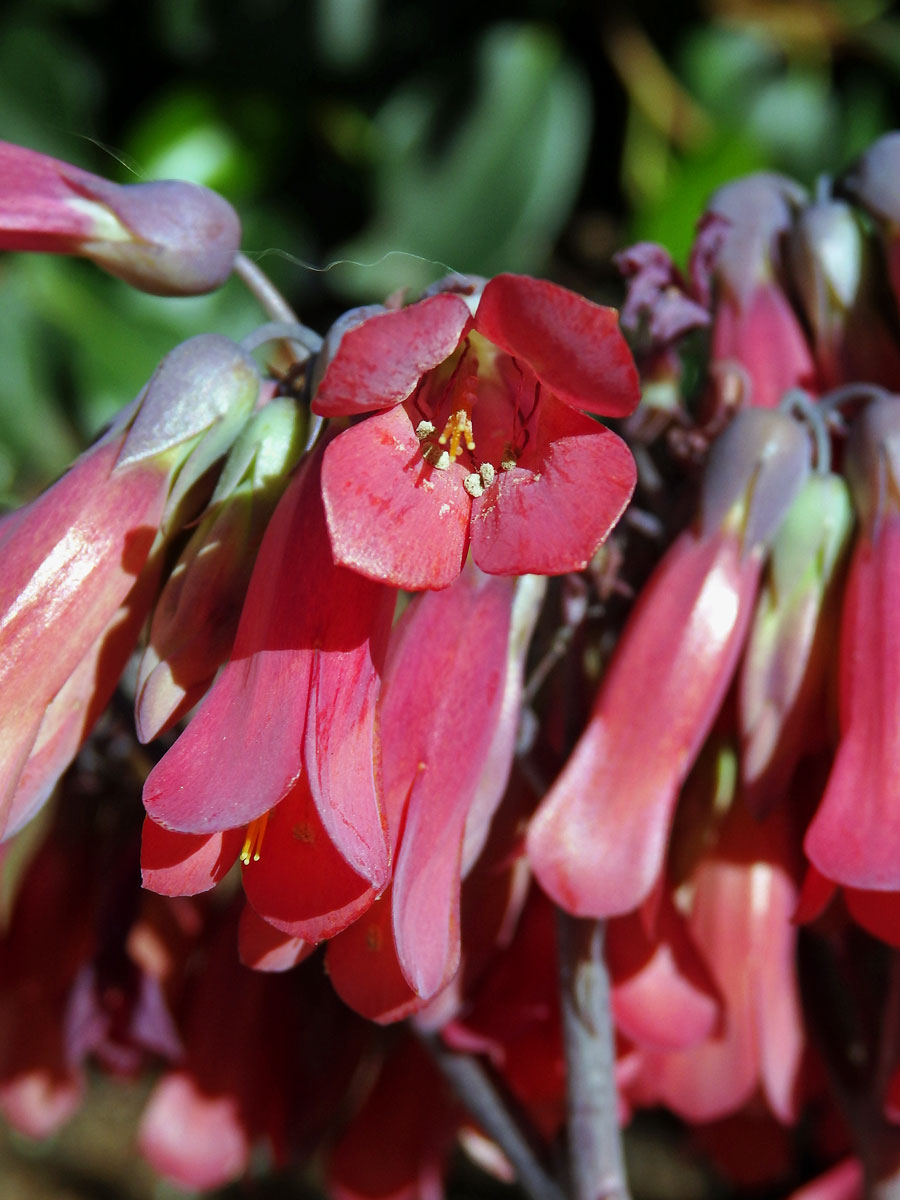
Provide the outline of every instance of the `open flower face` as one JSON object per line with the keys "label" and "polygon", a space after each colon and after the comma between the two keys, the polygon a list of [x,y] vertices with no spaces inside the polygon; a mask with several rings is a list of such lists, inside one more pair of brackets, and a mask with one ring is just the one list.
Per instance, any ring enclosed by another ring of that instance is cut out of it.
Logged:
{"label": "open flower face", "polygon": [[[346,330],[316,393],[313,410],[330,417],[377,413],[344,431],[326,450],[321,483],[335,560],[373,578],[412,590],[445,587],[458,575],[470,545],[475,563],[489,574],[554,574],[583,569],[621,514],[634,489],[635,467],[625,443],[585,413],[619,417],[630,413],[639,399],[636,370],[618,326],[617,314],[548,282],[504,274],[487,282],[473,313],[462,295],[445,291],[408,307],[379,313]],[[373,537],[373,520],[383,525],[383,532]]]}

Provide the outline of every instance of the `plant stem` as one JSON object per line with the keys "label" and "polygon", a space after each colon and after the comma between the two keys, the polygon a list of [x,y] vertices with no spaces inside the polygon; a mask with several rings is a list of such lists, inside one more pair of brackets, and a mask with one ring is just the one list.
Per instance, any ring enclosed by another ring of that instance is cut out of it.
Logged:
{"label": "plant stem", "polygon": [[[251,293],[269,318],[274,322],[296,325],[300,324],[297,314],[261,268],[240,251],[235,258],[234,272]],[[315,444],[323,425],[323,419],[315,414],[310,414],[305,449],[309,450]],[[285,342],[294,361],[303,363],[309,356],[310,348],[287,338]]]}
{"label": "plant stem", "polygon": [[285,298],[256,263],[241,252],[235,257],[234,272],[255,298],[270,320],[296,324],[299,319]]}
{"label": "plant stem", "polygon": [[419,1034],[439,1068],[467,1109],[488,1135],[498,1144],[516,1172],[517,1183],[532,1200],[566,1200],[562,1191],[540,1163],[527,1138],[515,1120],[484,1066],[475,1056],[448,1050],[436,1037]]}
{"label": "plant stem", "polygon": [[569,1158],[573,1200],[629,1200],[622,1152],[615,1081],[615,1053],[610,1005],[610,986],[603,956],[604,922],[575,918],[560,911],[557,921],[562,1020],[567,1071]]}

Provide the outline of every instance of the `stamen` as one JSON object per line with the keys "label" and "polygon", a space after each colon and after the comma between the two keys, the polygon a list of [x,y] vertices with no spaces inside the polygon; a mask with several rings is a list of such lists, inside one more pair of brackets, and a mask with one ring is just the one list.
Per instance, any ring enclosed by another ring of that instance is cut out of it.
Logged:
{"label": "stamen", "polygon": [[259,817],[251,821],[248,825],[245,840],[239,858],[244,865],[248,865],[251,861],[259,861],[261,848],[269,816],[268,810]]}
{"label": "stamen", "polygon": [[439,445],[446,445],[449,439],[449,456],[453,462],[461,454],[461,444],[464,440],[466,448],[472,452],[475,448],[471,416],[470,412],[465,409],[460,409],[450,417],[438,439]]}

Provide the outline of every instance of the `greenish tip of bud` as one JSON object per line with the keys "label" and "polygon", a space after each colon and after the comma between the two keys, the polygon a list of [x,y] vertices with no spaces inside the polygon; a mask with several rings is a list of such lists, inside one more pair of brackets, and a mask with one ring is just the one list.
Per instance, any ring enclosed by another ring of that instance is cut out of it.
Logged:
{"label": "greenish tip of bud", "polygon": [[811,443],[805,428],[789,415],[775,409],[748,409],[739,413],[712,447],[704,476],[700,504],[700,534],[704,537],[728,525],[736,527],[741,538],[743,554],[747,554],[770,544],[798,492],[808,477],[811,463]]}
{"label": "greenish tip of bud", "polygon": [[291,400],[278,397],[253,414],[244,426],[229,453],[210,503],[210,508],[242,492],[256,494],[281,485],[300,457],[305,439],[306,417]]}
{"label": "greenish tip of bud", "polygon": [[221,286],[231,273],[241,240],[241,226],[236,212],[225,199],[209,189],[186,181],[160,181],[129,185],[119,185],[80,173],[70,183],[87,202],[102,205],[115,218],[115,225],[108,220],[95,220],[96,236],[82,239],[80,252],[113,275],[143,291],[161,296],[187,296],[207,293]]}
{"label": "greenish tip of bud", "polygon": [[787,603],[796,592],[811,586],[822,589],[827,586],[846,548],[855,518],[850,491],[844,479],[837,474],[813,474],[806,481],[793,502],[773,542],[770,559],[770,578],[777,603]]}
{"label": "greenish tip of bud", "polygon": [[878,520],[888,512],[900,513],[900,395],[888,395],[870,401],[852,423],[845,453],[845,469],[860,520],[867,532],[871,533]]}

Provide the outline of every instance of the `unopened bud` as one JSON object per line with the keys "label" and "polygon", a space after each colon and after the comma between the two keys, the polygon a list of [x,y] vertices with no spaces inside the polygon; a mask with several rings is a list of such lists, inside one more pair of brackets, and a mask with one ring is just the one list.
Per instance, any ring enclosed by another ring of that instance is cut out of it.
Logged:
{"label": "unopened bud", "polygon": [[860,520],[868,532],[887,512],[900,513],[900,396],[886,396],[869,403],[852,424],[846,450],[845,469]]}
{"label": "unopened bud", "polygon": [[704,476],[700,507],[700,533],[705,537],[731,520],[737,523],[745,555],[768,543],[775,534],[810,470],[810,440],[803,426],[790,416],[778,410],[748,409],[738,414],[712,447]]}
{"label": "unopened bud", "polygon": [[218,288],[230,275],[240,245],[241,231],[238,217],[226,200],[208,189],[185,181],[160,181],[128,185],[115,184],[69,164],[9,143],[0,142],[0,249],[43,251],[84,256],[142,291],[168,296],[201,294]]}

